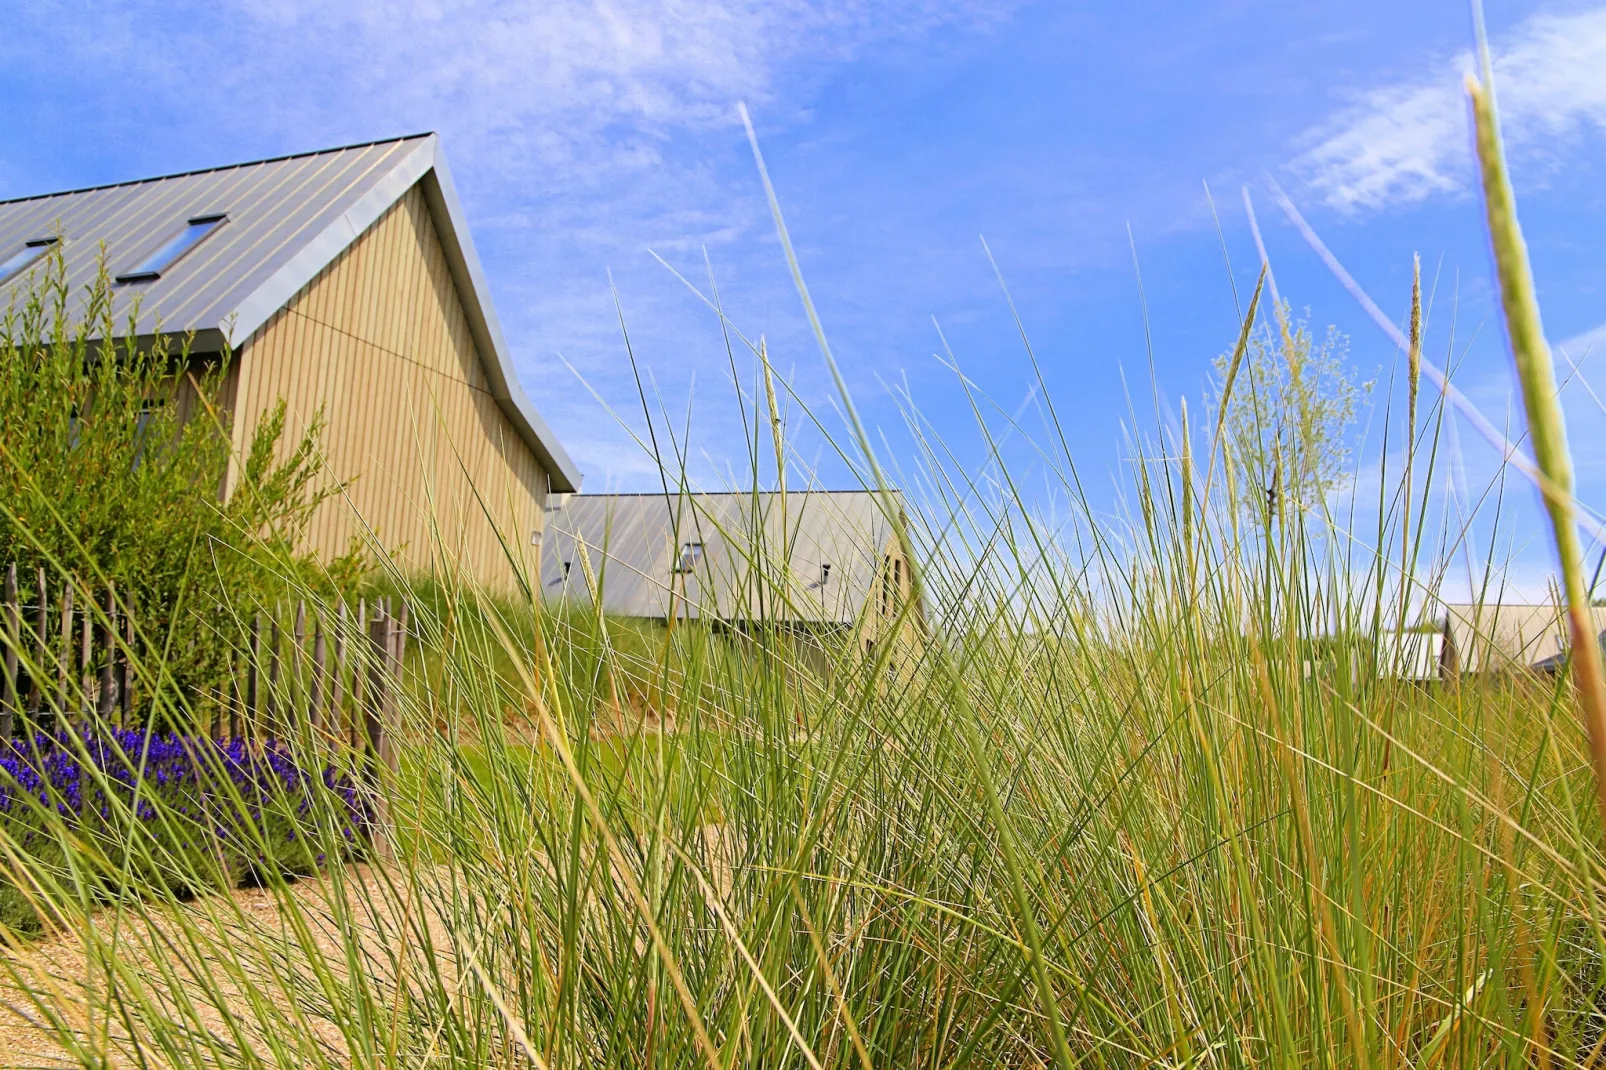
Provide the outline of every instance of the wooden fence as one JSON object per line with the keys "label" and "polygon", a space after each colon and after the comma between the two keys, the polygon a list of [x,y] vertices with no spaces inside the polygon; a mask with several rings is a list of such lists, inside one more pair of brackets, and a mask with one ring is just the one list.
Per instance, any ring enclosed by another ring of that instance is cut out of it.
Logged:
{"label": "wooden fence", "polygon": [[[185,705],[205,717],[200,729],[218,738],[298,738],[308,728],[313,739],[359,748],[387,767],[395,769],[395,727],[409,619],[407,604],[378,598],[328,608],[303,601],[283,603],[227,625],[236,634],[226,684],[203,694],[182,695]],[[43,568],[23,579],[14,563],[7,568],[0,603],[0,740],[27,728],[60,719],[133,727],[132,719],[142,713],[139,690],[148,686],[142,636],[112,587],[97,591],[74,578],[58,578],[53,588]]]}

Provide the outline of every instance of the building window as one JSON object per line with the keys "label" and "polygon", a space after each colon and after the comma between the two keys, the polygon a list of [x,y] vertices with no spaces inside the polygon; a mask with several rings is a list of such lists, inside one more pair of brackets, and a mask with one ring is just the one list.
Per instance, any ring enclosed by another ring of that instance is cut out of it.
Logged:
{"label": "building window", "polygon": [[682,574],[695,572],[702,559],[704,547],[701,542],[689,542],[682,545],[674,571]]}
{"label": "building window", "polygon": [[225,213],[215,213],[190,218],[183,229],[173,235],[151,253],[135,268],[116,276],[116,281],[120,283],[151,281],[158,278],[215,231],[228,219]]}
{"label": "building window", "polygon": [[47,251],[58,243],[59,239],[54,237],[27,240],[21,247],[0,263],[0,285],[8,282],[26,270]]}

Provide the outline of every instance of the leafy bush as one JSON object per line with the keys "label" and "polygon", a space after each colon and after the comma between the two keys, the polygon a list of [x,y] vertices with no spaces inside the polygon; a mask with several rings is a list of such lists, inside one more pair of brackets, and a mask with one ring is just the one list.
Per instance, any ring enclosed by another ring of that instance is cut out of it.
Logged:
{"label": "leafy bush", "polygon": [[170,652],[163,661],[182,695],[215,692],[227,668],[230,639],[227,608],[257,603],[292,570],[314,581],[322,571],[293,553],[313,509],[335,489],[322,476],[319,420],[292,447],[282,450],[284,404],[260,422],[226,498],[222,494],[231,460],[231,415],[222,402],[232,354],[195,352],[190,337],[138,336],[136,305],[120,330],[105,266],[90,284],[74,292],[59,251],[45,263],[0,322],[0,564],[17,563],[25,591],[37,567],[45,569],[53,590],[64,573],[101,589],[109,582],[136,615],[147,641]]}

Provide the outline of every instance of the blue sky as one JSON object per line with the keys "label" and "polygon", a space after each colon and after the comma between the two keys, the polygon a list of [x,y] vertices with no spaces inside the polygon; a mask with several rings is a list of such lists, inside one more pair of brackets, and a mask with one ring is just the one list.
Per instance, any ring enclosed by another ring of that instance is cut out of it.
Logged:
{"label": "blue sky", "polygon": [[[1439,283],[1428,347],[1443,357],[1456,296],[1458,382],[1496,424],[1506,424],[1511,384],[1471,177],[1460,79],[1473,31],[1465,3],[1025,3],[928,0],[724,0],[344,3],[337,0],[127,0],[118,4],[19,0],[0,46],[0,197],[28,194],[432,129],[441,132],[525,386],[585,470],[589,489],[642,489],[657,482],[648,461],[564,363],[639,428],[639,407],[608,287],[612,271],[638,360],[677,417],[693,398],[693,470],[711,486],[746,456],[717,321],[648,251],[703,282],[705,247],[732,320],[768,345],[802,400],[829,413],[831,389],[789,281],[735,108],[749,105],[805,271],[858,403],[899,457],[901,418],[886,388],[900,382],[964,458],[981,458],[961,392],[937,359],[936,317],[968,376],[1009,407],[1026,397],[1029,369],[979,239],[986,236],[1031,332],[1080,464],[1097,488],[1115,485],[1130,386],[1141,422],[1154,420],[1137,250],[1162,409],[1201,400],[1211,361],[1235,336],[1235,304],[1203,184],[1214,191],[1237,286],[1246,292],[1258,266],[1239,191],[1250,187],[1283,297],[1350,335],[1354,365],[1387,381],[1401,358],[1276,211],[1266,185],[1279,182],[1381,307],[1403,318],[1413,251]],[[1487,11],[1520,198],[1550,336],[1584,361],[1584,377],[1605,394],[1606,300],[1601,274],[1606,192],[1606,4],[1489,2]],[[1565,392],[1584,502],[1606,505],[1606,415],[1577,383]],[[1497,454],[1463,424],[1458,435],[1469,485],[1494,473]],[[1547,569],[1544,545],[1517,530],[1519,556],[1535,584]]]}

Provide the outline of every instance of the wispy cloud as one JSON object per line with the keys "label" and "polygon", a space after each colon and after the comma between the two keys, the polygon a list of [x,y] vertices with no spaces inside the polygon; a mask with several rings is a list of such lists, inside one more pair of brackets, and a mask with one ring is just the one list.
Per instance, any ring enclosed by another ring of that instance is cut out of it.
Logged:
{"label": "wispy cloud", "polygon": [[[1462,75],[1475,67],[1470,51],[1436,64],[1420,78],[1367,91],[1331,121],[1311,134],[1311,146],[1289,165],[1325,203],[1345,211],[1363,211],[1465,191],[1470,175],[1470,142]],[[1533,16],[1492,46],[1498,99],[1510,146],[1519,162],[1542,168],[1553,166],[1565,149],[1578,138],[1606,131],[1606,7],[1584,11]]]}
{"label": "wispy cloud", "polygon": [[921,33],[944,24],[987,21],[1006,5],[992,0],[890,0],[872,5],[855,0],[584,0],[243,0],[221,3],[175,0],[98,4],[88,20],[70,0],[20,0],[0,49],[8,67],[45,69],[65,55],[87,82],[112,76],[129,88],[129,109],[165,109],[166,117],[315,139],[354,128],[391,134],[420,123],[451,127],[459,143],[481,160],[515,166],[537,163],[596,176],[616,168],[649,169],[658,159],[659,138],[678,126],[731,121],[733,100],[767,101],[778,78],[799,65],[829,66],[882,39]]}
{"label": "wispy cloud", "polygon": [[1574,361],[1582,361],[1587,356],[1598,356],[1602,351],[1606,351],[1606,322],[1591,329],[1568,338],[1557,343],[1558,347],[1566,351],[1567,356]]}
{"label": "wispy cloud", "polygon": [[[604,268],[618,277],[637,353],[663,373],[666,396],[678,399],[699,372],[722,383],[728,361],[711,318],[645,254],[650,246],[698,266],[706,245],[724,274],[736,275],[748,308],[785,310],[765,317],[772,332],[796,300],[781,267],[764,274],[770,225],[736,119],[735,102],[748,101],[768,131],[807,122],[819,88],[870,50],[946,30],[983,30],[1009,15],[1015,0],[100,0],[16,0],[0,42],[0,84],[26,94],[27,113],[74,132],[60,149],[0,159],[0,190],[19,194],[426,130],[441,131],[517,363],[528,388],[588,471],[639,477],[642,459],[554,356],[565,351],[590,382],[628,413],[637,406]],[[29,170],[31,160],[58,167],[75,155],[95,172],[66,168],[47,177]],[[698,423],[704,438],[718,440],[729,430],[713,418]]]}

